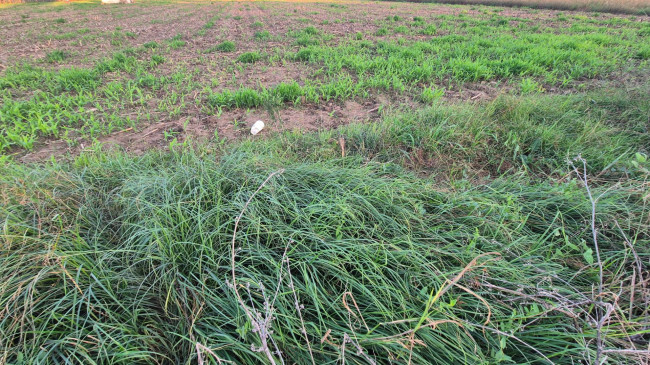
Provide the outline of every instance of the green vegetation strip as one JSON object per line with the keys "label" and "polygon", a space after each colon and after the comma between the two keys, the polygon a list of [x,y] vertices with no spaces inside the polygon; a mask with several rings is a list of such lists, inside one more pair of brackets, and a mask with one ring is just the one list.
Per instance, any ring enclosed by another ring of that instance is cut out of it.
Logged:
{"label": "green vegetation strip", "polygon": [[[602,97],[535,96],[500,99],[482,113],[474,106],[436,106],[414,113],[393,115],[382,122],[305,135],[289,132],[265,140],[245,141],[229,147],[155,151],[141,157],[95,152],[84,153],[71,164],[27,165],[7,163],[0,172],[0,278],[0,350],[6,363],[175,363],[232,361],[236,363],[330,363],[436,363],[571,364],[596,356],[594,288],[599,281],[598,253],[603,264],[604,302],[615,302],[617,317],[602,328],[603,350],[626,348],[649,334],[640,273],[649,271],[650,245],[646,181],[648,176],[647,133],[634,132],[648,116],[647,105],[625,92]],[[599,196],[595,212],[599,252],[595,248],[590,231],[592,208],[584,188],[565,161],[581,152],[587,160],[592,195]],[[509,165],[501,177],[477,185],[464,176],[480,168],[498,171]],[[623,123],[622,132],[590,119],[606,113],[611,123]],[[534,177],[550,166],[562,179]],[[625,355],[608,353],[611,362],[634,361]],[[405,168],[426,169],[432,178],[414,174]],[[345,138],[346,157],[342,158],[339,137]]]}
{"label": "green vegetation strip", "polygon": [[[316,363],[388,363],[392,361],[422,363],[574,363],[595,353],[590,296],[599,276],[589,230],[590,205],[580,184],[574,178],[553,184],[531,182],[522,177],[496,181],[482,186],[440,191],[430,180],[417,178],[393,164],[381,164],[354,157],[317,162],[302,162],[252,153],[243,146],[218,160],[198,152],[154,153],[141,157],[86,155],[72,167],[58,166],[35,169],[14,165],[2,171],[2,250],[0,270],[0,332],[4,357],[10,364],[25,358],[41,363],[195,363],[198,357],[246,363],[269,363],[259,333],[271,347],[275,362],[310,364],[309,343]],[[631,276],[634,257],[622,234],[631,239],[643,263],[649,258],[648,210],[639,187],[631,182],[613,187],[592,188],[600,196],[596,216],[607,289],[620,294],[621,317],[607,328],[612,340],[647,333],[635,318],[646,310],[629,301],[630,291],[619,281]],[[236,238],[235,277],[245,310],[231,286],[231,240],[236,216],[243,212]],[[285,171],[275,176],[252,197],[267,176],[281,167]],[[254,324],[246,317],[246,310],[256,314]],[[455,286],[448,282],[460,274]]]}
{"label": "green vegetation strip", "polygon": [[[403,165],[433,164],[433,169],[455,166],[460,169],[481,170],[497,175],[513,166],[536,174],[553,172],[565,169],[567,159],[580,154],[587,158],[593,171],[618,174],[635,174],[639,172],[632,167],[636,154],[649,155],[650,137],[647,121],[650,116],[650,105],[646,101],[648,86],[634,91],[619,90],[573,95],[550,95],[502,96],[491,102],[482,104],[464,103],[449,105],[439,101],[430,107],[408,112],[393,112],[369,125],[353,125],[313,135],[288,133],[283,136],[292,142],[278,145],[275,139],[260,145],[257,140],[250,140],[251,146],[272,153],[273,149],[297,154],[300,158],[329,151],[332,141],[344,136],[346,140],[346,151],[386,161],[400,161]],[[327,157],[334,157],[339,151],[330,152]],[[244,94],[236,94],[232,97],[251,97]]]}
{"label": "green vegetation strip", "polygon": [[[510,27],[508,18],[499,17],[488,20],[477,20],[461,15],[461,32],[433,37],[425,41],[410,41],[405,39],[367,40],[358,35],[335,46],[319,45],[318,32],[313,26],[293,34],[297,39],[296,44],[306,46],[285,56],[287,60],[306,63],[319,69],[317,81],[282,83],[274,89],[264,88],[257,90],[245,87],[234,91],[228,90],[209,94],[208,101],[217,108],[247,108],[287,101],[317,103],[322,100],[345,100],[356,97],[368,97],[372,91],[396,92],[413,94],[422,101],[430,101],[427,88],[421,89],[422,85],[450,82],[457,83],[497,80],[515,80],[521,83],[517,90],[524,93],[542,91],[542,85],[564,87],[590,79],[601,77],[626,65],[632,69],[635,62],[643,69],[647,67],[650,50],[645,42],[650,34],[648,26],[625,23],[628,27],[616,34],[607,28],[594,26],[584,21],[562,30],[563,34],[555,34],[553,28],[541,30],[539,26],[530,26],[526,19],[518,19],[519,25]],[[416,20],[406,32],[428,35],[435,34],[435,27]],[[244,53],[239,62],[255,62],[261,57]],[[376,34],[383,36],[389,31],[383,27]],[[393,30],[400,34],[398,26]]]}
{"label": "green vegetation strip", "polygon": [[[0,79],[0,96],[2,100],[0,107],[0,124],[2,128],[0,135],[0,152],[15,146],[30,150],[39,137],[56,137],[72,143],[80,136],[93,138],[99,135],[109,133],[128,126],[133,126],[142,118],[146,119],[149,115],[145,107],[147,101],[153,99],[153,93],[164,85],[174,84],[176,88],[181,88],[193,74],[180,71],[169,76],[155,76],[149,72],[166,59],[161,55],[154,53],[148,55],[148,49],[155,49],[158,45],[154,41],[138,49],[129,49],[116,53],[111,57],[99,61],[91,69],[74,67],[51,71],[32,66],[26,66],[7,71]],[[107,73],[135,75],[135,79],[120,79],[108,82],[102,77]],[[137,107],[140,111],[136,117],[123,115],[124,110]],[[167,110],[163,100],[158,109]],[[176,89],[169,94],[173,99]],[[60,57],[56,54],[47,58]]]}

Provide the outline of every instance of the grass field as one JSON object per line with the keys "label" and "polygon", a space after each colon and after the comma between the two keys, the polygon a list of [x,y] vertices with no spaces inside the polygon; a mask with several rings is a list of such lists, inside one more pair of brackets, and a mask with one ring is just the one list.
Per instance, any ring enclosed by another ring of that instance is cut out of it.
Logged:
{"label": "grass field", "polygon": [[620,13],[641,14],[646,15],[650,14],[650,1],[646,0],[443,0],[439,1],[430,1],[451,4],[468,4],[472,5],[476,4],[502,6],[511,6],[535,8],[562,10],[598,11]]}
{"label": "grass field", "polygon": [[[127,6],[101,6],[96,2],[23,4],[3,7],[0,17],[0,364],[644,364],[650,362],[650,17],[640,15],[420,3],[366,2],[273,2],[143,1]],[[259,118],[267,123],[261,135],[249,136],[249,128]]]}

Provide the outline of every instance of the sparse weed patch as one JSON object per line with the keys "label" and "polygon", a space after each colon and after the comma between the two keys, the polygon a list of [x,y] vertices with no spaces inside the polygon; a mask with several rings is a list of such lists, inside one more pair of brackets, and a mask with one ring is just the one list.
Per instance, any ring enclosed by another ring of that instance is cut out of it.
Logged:
{"label": "sparse weed patch", "polygon": [[644,47],[639,49],[636,54],[635,57],[642,60],[646,60],[650,59],[650,46],[644,46]]}
{"label": "sparse weed patch", "polygon": [[262,41],[269,40],[271,36],[269,32],[265,30],[263,31],[256,31],[254,34],[253,38],[257,40]]}
{"label": "sparse weed patch", "polygon": [[178,34],[172,38],[168,41],[168,44],[171,49],[178,49],[184,47],[187,43],[187,42],[183,40],[183,36],[180,34]]}
{"label": "sparse weed patch", "polygon": [[377,30],[375,33],[376,36],[384,36],[388,34],[388,28],[386,27],[382,27],[378,29]]}
{"label": "sparse weed patch", "polygon": [[69,56],[68,52],[61,50],[54,50],[56,51],[49,52],[46,56],[45,58],[47,62],[52,63],[56,63],[64,61],[65,59],[69,57]]}
{"label": "sparse weed patch", "polygon": [[296,81],[289,83],[280,83],[274,88],[273,93],[278,97],[280,101],[284,103],[289,102],[297,103],[304,94],[304,90]]}
{"label": "sparse weed patch", "polygon": [[222,42],[216,46],[216,50],[220,52],[233,52],[236,50],[236,46],[234,42],[230,41],[224,41]]}
{"label": "sparse weed patch", "polygon": [[165,60],[164,56],[155,54],[151,56],[151,58],[150,67],[154,67],[165,62]]}
{"label": "sparse weed patch", "polygon": [[444,90],[433,87],[428,87],[430,88],[425,88],[422,90],[421,97],[420,95],[421,99],[424,103],[430,104],[440,99],[441,99],[444,94]]}
{"label": "sparse weed patch", "polygon": [[539,83],[534,80],[530,78],[523,78],[520,84],[521,93],[523,94],[527,94],[539,92],[543,91],[542,87]]}
{"label": "sparse weed patch", "polygon": [[169,44],[170,48],[174,49],[178,49],[184,47],[186,44],[186,42],[182,40],[173,40],[169,42]]}
{"label": "sparse weed patch", "polygon": [[215,26],[216,22],[219,18],[218,16],[215,16],[206,23],[202,28],[203,30],[207,30],[211,29]]}
{"label": "sparse weed patch", "polygon": [[303,29],[302,29],[301,33],[305,34],[306,35],[317,35],[321,32],[318,29],[313,26],[310,26]]}
{"label": "sparse weed patch", "polygon": [[437,29],[434,25],[430,24],[428,25],[420,31],[421,34],[428,35],[435,35],[437,30]]}
{"label": "sparse weed patch", "polygon": [[247,52],[242,54],[237,57],[237,61],[243,63],[254,63],[259,61],[262,59],[262,55],[257,52]]}
{"label": "sparse weed patch", "polygon": [[303,35],[296,39],[297,40],[293,43],[296,45],[304,47],[317,45],[321,42],[318,39],[311,37],[307,35]]}
{"label": "sparse weed patch", "polygon": [[211,94],[208,98],[208,102],[214,107],[233,108],[254,108],[259,107],[263,104],[264,98],[262,94],[255,90],[248,88],[242,88],[234,92],[228,91],[228,90],[218,93]]}
{"label": "sparse weed patch", "polygon": [[408,34],[410,33],[410,29],[406,26],[402,25],[400,26],[399,26],[394,29],[395,33],[400,34]]}

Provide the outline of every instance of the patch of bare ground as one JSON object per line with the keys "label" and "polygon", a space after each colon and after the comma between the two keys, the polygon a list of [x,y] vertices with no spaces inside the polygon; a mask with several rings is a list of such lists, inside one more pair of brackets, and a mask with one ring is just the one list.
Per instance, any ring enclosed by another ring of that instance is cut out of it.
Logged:
{"label": "patch of bare ground", "polygon": [[[151,24],[145,20],[149,17],[174,21],[178,20],[183,16],[177,13],[179,9],[167,11],[159,15],[153,11],[139,13],[137,19],[129,18],[116,18],[116,13],[106,9],[93,9],[81,14],[71,8],[64,8],[60,11],[39,13],[27,12],[18,15],[27,17],[23,19],[5,19],[8,25],[0,28],[0,33],[8,36],[0,37],[5,53],[0,59],[7,63],[23,62],[27,60],[37,61],[43,58],[50,52],[56,50],[65,50],[74,55],[61,65],[85,67],[91,66],[93,61],[108,56],[121,47],[111,44],[111,33],[119,29],[140,35],[153,34],[158,34],[157,38],[166,34],[166,28],[158,24]],[[128,38],[124,38],[120,41],[122,45],[128,46],[135,42]],[[66,23],[56,23],[57,19],[63,19]],[[141,41],[146,41],[147,37],[143,37]]]}
{"label": "patch of bare ground", "polygon": [[[57,158],[77,155],[95,142],[109,148],[118,148],[136,154],[141,154],[151,149],[167,148],[172,140],[181,143],[188,139],[200,143],[216,139],[232,141],[247,138],[263,138],[284,131],[310,132],[336,128],[345,124],[371,122],[379,118],[380,100],[366,100],[362,102],[348,101],[341,103],[330,103],[315,107],[291,107],[271,112],[261,109],[253,111],[237,110],[224,112],[217,116],[190,115],[175,120],[153,123],[140,129],[128,128],[99,138],[95,141],[80,139],[75,146],[70,146],[63,141],[54,140],[42,143],[30,152],[18,156],[17,159],[23,162],[37,162]],[[258,120],[265,120],[265,129],[255,137],[250,137],[250,128]]]}

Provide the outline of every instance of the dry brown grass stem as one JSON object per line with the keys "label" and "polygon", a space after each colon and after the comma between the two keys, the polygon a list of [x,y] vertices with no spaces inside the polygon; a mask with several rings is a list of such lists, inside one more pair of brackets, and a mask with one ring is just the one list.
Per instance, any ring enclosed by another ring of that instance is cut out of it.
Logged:
{"label": "dry brown grass stem", "polygon": [[244,311],[252,325],[255,332],[257,332],[260,338],[261,345],[259,351],[264,352],[271,364],[275,365],[276,362],[268,345],[269,331],[268,326],[271,324],[267,322],[271,320],[272,313],[266,313],[266,316],[260,319],[249,310],[238,291],[235,266],[236,260],[236,237],[239,223],[249,205],[253,199],[266,184],[276,175],[283,173],[285,169],[281,169],[270,174],[250,197],[247,201],[236,219],[231,244],[231,275],[232,282],[231,284],[240,306]]}

